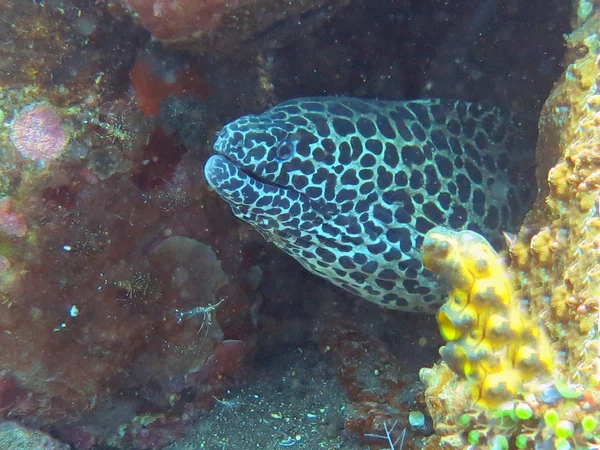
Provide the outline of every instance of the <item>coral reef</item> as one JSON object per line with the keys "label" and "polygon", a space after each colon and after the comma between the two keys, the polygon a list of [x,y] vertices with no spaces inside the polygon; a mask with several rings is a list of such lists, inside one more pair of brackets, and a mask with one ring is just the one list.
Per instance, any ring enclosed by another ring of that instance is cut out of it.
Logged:
{"label": "coral reef", "polygon": [[508,401],[489,409],[476,408],[472,403],[469,391],[445,362],[421,372],[427,387],[426,396],[435,425],[437,434],[429,440],[427,448],[467,448],[470,444],[482,448],[550,448],[563,449],[596,447],[600,443],[598,403],[600,399],[598,358],[599,350],[598,286],[599,281],[598,232],[600,228],[598,186],[600,160],[596,155],[599,141],[600,45],[597,33],[600,23],[599,6],[593,2],[579,1],[573,18],[574,30],[566,39],[568,48],[566,71],[551,93],[542,111],[537,149],[537,177],[540,190],[536,204],[516,237],[509,240],[510,277],[515,287],[514,295],[520,301],[519,310],[541,321],[553,342],[551,346],[554,365],[549,383],[528,383]]}
{"label": "coral reef", "polygon": [[[553,362],[553,356],[548,339],[542,329],[543,325],[537,323],[521,311],[505,266],[491,246],[484,238],[472,231],[455,231],[438,226],[427,233],[422,247],[424,265],[439,277],[448,290],[448,298],[436,315],[442,337],[448,342],[439,349],[443,362],[434,369],[421,369],[421,379],[426,385],[426,400],[441,439],[433,445],[454,446],[473,445],[508,446],[513,434],[515,444],[520,440],[519,448],[526,448],[527,442],[535,440],[538,431],[529,431],[530,423],[523,423],[534,419],[534,411],[530,403],[537,405],[543,383],[548,381]],[[451,407],[447,411],[443,403]]]}
{"label": "coral reef", "polygon": [[534,322],[519,311],[519,303],[514,297],[511,283],[506,274],[506,269],[489,243],[479,235],[470,231],[457,232],[438,226],[428,232],[422,246],[423,264],[440,278],[449,291],[447,300],[437,312],[437,319],[442,336],[448,343],[439,350],[442,358],[455,373],[468,380],[474,403],[481,408],[489,410],[515,398],[523,392],[523,384],[536,377],[547,375],[552,367],[552,357],[548,339]]}
{"label": "coral reef", "polygon": [[[232,118],[261,110],[281,99],[324,93],[372,97],[446,96],[490,99],[536,115],[559,67],[560,36],[566,29],[567,5],[561,1],[514,1],[477,25],[482,36],[455,44],[463,23],[458,20],[479,8],[475,0],[448,5],[432,0],[423,2],[305,1],[144,1],[48,0],[3,2],[0,6],[0,323],[0,416],[27,428],[11,428],[35,443],[37,428],[49,432],[77,450],[97,448],[163,448],[178,438],[248,376],[250,363],[284,348],[320,343],[320,363],[334,367],[351,397],[351,407],[336,412],[348,431],[373,448],[386,445],[380,437],[393,428],[394,439],[406,430],[404,449],[417,448],[431,429],[416,374],[419,366],[436,358],[433,319],[410,319],[352,308],[339,312],[342,293],[313,278],[237,220],[219,198],[209,190],[201,174],[216,130]],[[452,77],[438,73],[446,57],[436,46],[458,50]],[[568,411],[558,404],[556,430],[568,430]],[[587,415],[584,430],[595,428]]]}

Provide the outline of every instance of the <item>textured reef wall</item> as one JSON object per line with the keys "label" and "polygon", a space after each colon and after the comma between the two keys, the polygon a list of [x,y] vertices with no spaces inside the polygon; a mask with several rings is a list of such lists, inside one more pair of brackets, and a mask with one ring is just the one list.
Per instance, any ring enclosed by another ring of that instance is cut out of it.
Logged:
{"label": "textured reef wall", "polygon": [[481,448],[596,448],[600,442],[599,384],[600,380],[599,352],[600,272],[600,45],[600,6],[597,2],[579,1],[573,20],[574,31],[566,37],[567,50],[566,71],[552,91],[541,113],[537,151],[537,175],[540,191],[536,204],[516,237],[510,239],[511,278],[515,288],[515,295],[521,302],[521,314],[534,320],[534,327],[548,331],[555,366],[549,376],[540,376],[515,393],[510,401],[495,405],[473,406],[469,381],[454,374],[445,363],[421,372],[427,386],[426,397],[438,434],[429,440],[428,448],[465,448],[471,445]]}
{"label": "textured reef wall", "polygon": [[[436,332],[426,317],[406,318],[366,306],[308,274],[232,216],[226,204],[207,188],[201,174],[216,130],[234,117],[263,110],[280,100],[307,95],[340,94],[379,98],[440,97],[491,100],[536,116],[558,67],[566,4],[563,0],[509,0],[496,12],[485,2],[311,1],[250,0],[244,1],[48,0],[0,2],[0,431],[0,442],[9,435],[18,449],[37,442],[49,449],[66,447],[33,429],[49,432],[77,450],[96,448],[162,448],[181,437],[198,417],[208,414],[215,402],[253,373],[243,370],[258,352],[275,354],[285,347],[314,345],[334,367],[350,399],[344,428],[373,448],[381,446],[386,427],[395,423],[394,440],[407,430],[404,449],[420,448],[420,438],[431,432],[415,368],[436,357]],[[582,118],[576,98],[584,99],[577,69],[558,105],[572,128]],[[596,68],[586,47],[573,35],[572,58],[585,62],[586,83],[592,86]],[[542,230],[549,214],[541,200],[538,215],[532,214],[530,231],[519,242]],[[442,402],[432,413],[440,434],[449,434],[441,424]],[[571,208],[571,190],[564,190],[562,208]],[[594,305],[580,315],[593,325]],[[562,149],[555,141],[552,150],[554,165]],[[528,286],[543,286],[553,293],[549,280]],[[576,352],[563,337],[564,351]],[[547,106],[545,118],[559,117]],[[547,129],[562,130],[563,121]],[[525,268],[529,260],[515,258]],[[539,258],[527,249],[526,258]]]}
{"label": "textured reef wall", "polygon": [[[108,444],[121,448],[161,448],[180,437],[185,429],[235,382],[256,340],[257,328],[251,309],[261,304],[256,289],[268,264],[258,267],[261,258],[282,268],[281,254],[256,251],[260,239],[232,217],[226,206],[209,190],[201,175],[211,139],[221,122],[218,116],[206,114],[209,89],[198,66],[175,51],[170,53],[148,44],[150,36],[114,3],[87,1],[79,2],[2,2],[0,32],[7,44],[0,45],[0,343],[0,418],[47,430],[80,450]],[[0,431],[2,448],[27,448],[17,440],[24,430],[7,422]],[[258,77],[246,74],[244,92],[251,93]],[[248,101],[260,106],[260,94]],[[29,446],[34,444],[36,433],[30,433]]]}

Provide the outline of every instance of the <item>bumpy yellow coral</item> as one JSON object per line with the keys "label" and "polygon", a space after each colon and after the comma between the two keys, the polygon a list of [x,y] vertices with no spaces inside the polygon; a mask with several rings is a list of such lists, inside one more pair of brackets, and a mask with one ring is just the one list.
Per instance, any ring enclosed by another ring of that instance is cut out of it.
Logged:
{"label": "bumpy yellow coral", "polygon": [[440,349],[441,356],[453,371],[469,380],[473,397],[476,403],[486,408],[493,408],[505,401],[513,399],[520,393],[523,382],[550,371],[552,363],[550,347],[545,335],[519,311],[519,303],[514,297],[507,271],[496,253],[484,238],[471,231],[457,232],[437,226],[426,235],[422,248],[423,263],[428,269],[437,274],[448,289],[448,299],[438,312],[437,318],[441,334],[448,343]]}

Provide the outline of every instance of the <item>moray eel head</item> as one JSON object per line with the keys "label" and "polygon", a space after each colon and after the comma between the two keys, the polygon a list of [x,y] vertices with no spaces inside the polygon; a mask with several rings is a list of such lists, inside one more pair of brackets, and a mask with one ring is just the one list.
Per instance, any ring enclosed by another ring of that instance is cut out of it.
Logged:
{"label": "moray eel head", "polygon": [[208,183],[231,207],[234,214],[258,230],[263,236],[300,262],[306,269],[359,296],[388,308],[410,311],[435,312],[442,301],[441,289],[421,263],[420,247],[427,232],[438,225],[481,232],[490,240],[502,241],[502,231],[514,229],[509,223],[518,223],[531,200],[535,189],[518,191],[509,181],[510,141],[507,122],[496,108],[466,102],[436,99],[401,102],[356,99],[344,97],[291,99],[259,115],[244,116],[228,124],[218,133],[214,148],[217,152],[206,162],[205,175]]}

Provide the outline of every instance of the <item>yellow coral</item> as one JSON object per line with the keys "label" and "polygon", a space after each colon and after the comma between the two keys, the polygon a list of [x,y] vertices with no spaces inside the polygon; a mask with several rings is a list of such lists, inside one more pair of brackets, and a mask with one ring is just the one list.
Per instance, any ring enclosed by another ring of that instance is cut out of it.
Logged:
{"label": "yellow coral", "polygon": [[441,334],[448,343],[439,350],[442,358],[455,373],[470,380],[473,398],[477,404],[486,408],[493,408],[505,401],[515,398],[520,392],[523,383],[538,375],[550,372],[552,361],[549,344],[545,336],[519,310],[519,305],[513,293],[506,269],[493,249],[483,237],[471,231],[457,232],[440,227],[431,230],[426,236],[422,248],[424,265],[443,279],[449,290],[447,302],[438,311],[437,318]]}

